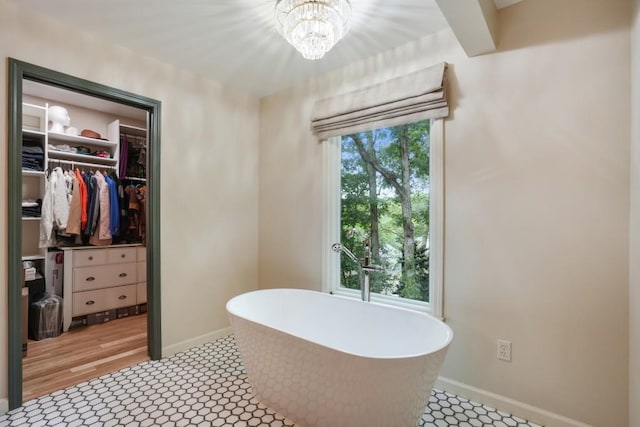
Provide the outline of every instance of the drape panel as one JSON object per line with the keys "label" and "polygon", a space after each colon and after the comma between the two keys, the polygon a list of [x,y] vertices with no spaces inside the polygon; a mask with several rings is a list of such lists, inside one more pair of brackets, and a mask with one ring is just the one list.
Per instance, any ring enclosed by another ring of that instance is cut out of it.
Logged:
{"label": "drape panel", "polygon": [[443,63],[354,92],[317,101],[314,105],[312,116],[312,130],[322,140],[333,136],[346,135],[376,128],[393,126],[404,123],[427,119],[443,118],[448,116],[449,109],[447,101],[446,80],[447,63]]}

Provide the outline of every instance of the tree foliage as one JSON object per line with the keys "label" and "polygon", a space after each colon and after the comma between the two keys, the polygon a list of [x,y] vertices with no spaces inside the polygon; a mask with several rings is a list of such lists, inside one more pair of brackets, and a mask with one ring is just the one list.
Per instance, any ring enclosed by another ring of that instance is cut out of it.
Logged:
{"label": "tree foliage", "polygon": [[[429,253],[428,246],[429,218],[429,120],[349,135],[342,137],[341,241],[361,259],[364,255],[363,234],[367,234],[371,239],[373,262],[384,267],[384,272],[371,274],[372,291],[422,301],[429,300],[428,271]],[[356,289],[360,287],[356,265],[343,254],[341,261],[341,286]]]}

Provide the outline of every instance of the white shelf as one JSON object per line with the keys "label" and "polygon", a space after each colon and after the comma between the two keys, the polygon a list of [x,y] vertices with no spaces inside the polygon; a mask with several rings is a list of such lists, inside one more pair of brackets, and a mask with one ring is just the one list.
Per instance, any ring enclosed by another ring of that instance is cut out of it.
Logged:
{"label": "white shelf", "polygon": [[45,256],[43,255],[25,255],[27,256],[22,256],[21,259],[23,261],[36,260],[40,260],[45,259]]}
{"label": "white shelf", "polygon": [[112,158],[105,158],[96,156],[74,153],[58,151],[50,150],[48,152],[49,159],[54,161],[58,159],[62,160],[73,161],[79,161],[81,162],[99,165],[115,165],[118,159]]}
{"label": "white shelf", "polygon": [[42,115],[47,108],[46,106],[38,105],[25,102],[23,102],[23,112],[30,110],[38,113]]}
{"label": "white shelf", "polygon": [[124,133],[139,136],[146,136],[147,132],[147,129],[135,126],[128,125],[121,123],[119,124],[120,128],[120,131]]}
{"label": "white shelf", "polygon": [[45,173],[43,172],[45,171],[38,171],[26,170],[22,170],[22,175],[25,176],[43,177]]}
{"label": "white shelf", "polygon": [[[90,246],[58,246],[57,249],[65,251],[72,250],[72,251],[83,250],[89,250],[99,248],[101,248],[97,246],[92,245]],[[112,248],[133,247],[140,247],[143,245],[140,243],[125,243],[123,244],[113,244],[108,246],[108,248]]]}
{"label": "white shelf", "polygon": [[47,123],[47,107],[43,106],[26,103],[23,102],[22,107],[22,122],[23,132],[26,130],[30,132],[41,132],[43,136]]}
{"label": "white shelf", "polygon": [[52,132],[48,132],[49,140],[54,141],[70,143],[81,145],[87,145],[95,147],[114,148],[118,145],[116,142],[80,136],[75,136],[63,134]]}
{"label": "white shelf", "polygon": [[22,221],[40,221],[41,219],[41,217],[22,217]]}
{"label": "white shelf", "polygon": [[23,129],[22,132],[23,134],[36,136],[43,137],[44,139],[45,133],[46,132],[28,129]]}

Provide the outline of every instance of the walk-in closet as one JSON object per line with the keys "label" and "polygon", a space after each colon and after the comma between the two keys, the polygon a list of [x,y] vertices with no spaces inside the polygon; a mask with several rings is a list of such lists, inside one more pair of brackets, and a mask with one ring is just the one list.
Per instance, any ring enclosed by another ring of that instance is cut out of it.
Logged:
{"label": "walk-in closet", "polygon": [[21,243],[23,356],[22,371],[22,397],[25,401],[149,359],[147,328],[147,242],[148,114],[145,110],[36,81],[22,80],[22,153]]}

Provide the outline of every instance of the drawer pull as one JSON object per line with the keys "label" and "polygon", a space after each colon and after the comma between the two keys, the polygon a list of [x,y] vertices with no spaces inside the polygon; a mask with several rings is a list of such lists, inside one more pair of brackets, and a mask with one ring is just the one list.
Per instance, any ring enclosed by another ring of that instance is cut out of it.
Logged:
{"label": "drawer pull", "polygon": [[120,272],[119,277],[121,277],[123,278],[127,276],[127,273],[121,273]]}
{"label": "drawer pull", "polygon": [[84,303],[87,305],[91,305],[95,304],[95,301],[93,300],[89,300]]}
{"label": "drawer pull", "polygon": [[89,261],[93,260],[93,256],[89,256],[88,259]]}
{"label": "drawer pull", "polygon": [[121,295],[117,298],[120,300],[123,300],[127,298],[127,295]]}
{"label": "drawer pull", "polygon": [[125,258],[126,256],[127,255],[123,253],[122,255],[121,253],[121,258]]}
{"label": "drawer pull", "polygon": [[86,278],[87,279],[85,280],[90,282],[95,280],[95,277],[91,276],[90,276]]}

